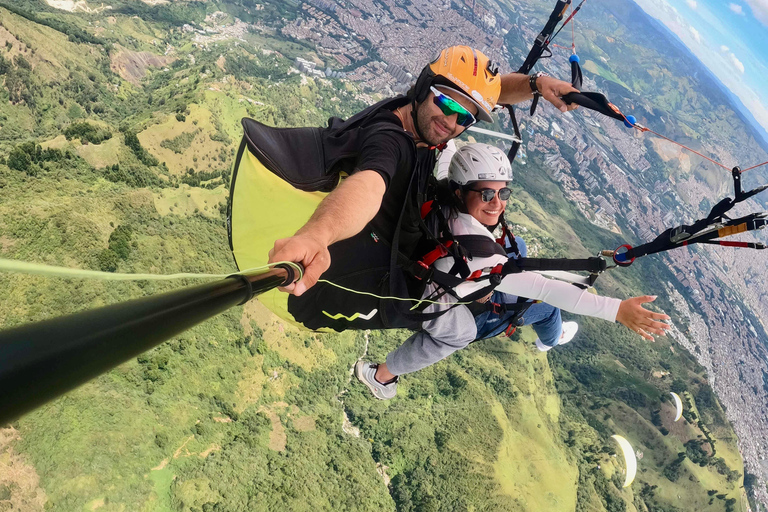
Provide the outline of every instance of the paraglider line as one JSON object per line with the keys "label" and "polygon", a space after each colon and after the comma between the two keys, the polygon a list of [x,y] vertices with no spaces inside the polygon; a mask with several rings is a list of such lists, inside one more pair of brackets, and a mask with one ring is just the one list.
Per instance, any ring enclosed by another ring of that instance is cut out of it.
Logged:
{"label": "paraglider line", "polygon": [[301,275],[301,268],[293,262],[277,262],[258,267],[243,270],[239,272],[222,274],[200,273],[153,274],[149,273],[118,273],[69,268],[44,264],[32,263],[9,259],[0,258],[0,271],[20,273],[34,275],[42,275],[56,277],[127,281],[150,280],[158,281],[184,279],[220,279],[235,275],[239,275],[268,269],[280,265],[290,266]]}
{"label": "paraglider line", "polygon": [[422,304],[440,304],[448,306],[459,305],[465,305],[472,304],[472,302],[450,302],[452,303],[423,299],[407,298],[392,296],[381,296],[373,293],[360,291],[348,288],[324,279],[318,279],[317,283],[324,283],[354,294],[369,296],[379,299],[386,300],[392,300],[408,302],[417,302],[411,309],[415,309]]}
{"label": "paraglider line", "polygon": [[698,155],[707,160],[729,171],[730,173],[731,169],[730,168],[720,163],[713,159],[708,157],[697,151],[656,132],[646,127],[635,124],[635,128],[636,128],[642,132],[649,132],[661,138],[679,146],[693,153]]}
{"label": "paraglider line", "polygon": [[741,173],[743,173],[752,169],[768,164],[768,161],[761,163],[748,168],[741,171]]}

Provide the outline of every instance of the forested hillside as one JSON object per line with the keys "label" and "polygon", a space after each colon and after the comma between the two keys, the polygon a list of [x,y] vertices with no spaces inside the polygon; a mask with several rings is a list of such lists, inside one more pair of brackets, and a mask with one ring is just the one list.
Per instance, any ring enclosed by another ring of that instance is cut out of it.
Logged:
{"label": "forested hillside", "polygon": [[[742,511],[744,471],[734,434],[702,368],[683,347],[664,337],[650,344],[619,325],[581,318],[579,336],[570,344],[543,355],[534,348],[534,334],[527,327],[511,337],[479,342],[435,366],[402,379],[396,399],[379,403],[349,373],[359,356],[381,359],[408,335],[404,331],[315,334],[294,329],[254,300],[186,332],[0,430],[0,511],[210,511],[305,510],[711,511]],[[269,27],[291,17],[296,6],[278,1],[261,4],[232,0],[151,5],[129,0],[67,12],[33,0],[0,3],[0,257],[105,272],[234,272],[225,225],[228,186],[243,115],[275,126],[322,126],[330,116],[349,116],[378,96],[362,93],[352,81],[308,76],[294,68],[295,56],[324,62],[310,46],[285,38]],[[588,256],[588,247],[619,245],[616,233],[594,227],[567,199],[534,155],[525,170],[517,173],[507,215],[539,256]],[[160,292],[189,283],[119,282],[0,273],[0,324],[4,328]],[[689,327],[664,296],[670,273],[662,266],[648,265],[606,275],[597,290],[622,298],[649,293],[683,333]],[[612,435],[624,435],[637,451],[639,472],[633,486],[622,489],[624,462]],[[675,424],[669,390],[685,397],[685,417]]]}

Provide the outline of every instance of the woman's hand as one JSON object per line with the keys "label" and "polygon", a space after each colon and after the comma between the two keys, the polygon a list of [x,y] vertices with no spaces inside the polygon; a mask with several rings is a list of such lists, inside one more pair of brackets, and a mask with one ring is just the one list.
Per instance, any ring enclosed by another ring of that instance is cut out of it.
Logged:
{"label": "woman's hand", "polygon": [[665,330],[672,328],[671,326],[658,320],[668,320],[671,318],[667,314],[653,312],[644,308],[642,304],[655,301],[656,296],[640,296],[622,301],[617,312],[616,320],[649,341],[654,341],[653,334],[665,336]]}

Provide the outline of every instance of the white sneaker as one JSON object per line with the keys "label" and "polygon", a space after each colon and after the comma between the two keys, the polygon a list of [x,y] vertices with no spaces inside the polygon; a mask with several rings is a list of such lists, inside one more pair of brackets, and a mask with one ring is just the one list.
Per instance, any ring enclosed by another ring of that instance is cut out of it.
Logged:
{"label": "white sneaker", "polygon": [[561,336],[556,345],[549,346],[545,344],[537,337],[535,344],[539,351],[546,352],[559,345],[563,345],[571,341],[574,337],[578,330],[578,324],[575,322],[568,321],[570,322],[563,322]]}
{"label": "white sneaker", "polygon": [[397,377],[394,382],[383,384],[376,380],[375,376],[378,365],[361,360],[355,364],[354,371],[355,375],[362,383],[366,385],[377,399],[386,400],[394,398],[396,394],[397,386]]}

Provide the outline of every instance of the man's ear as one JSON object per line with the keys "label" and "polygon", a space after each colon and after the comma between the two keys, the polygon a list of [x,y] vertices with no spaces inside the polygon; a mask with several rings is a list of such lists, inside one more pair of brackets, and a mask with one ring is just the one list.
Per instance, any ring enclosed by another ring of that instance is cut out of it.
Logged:
{"label": "man's ear", "polygon": [[456,196],[459,200],[463,200],[462,194],[460,189],[457,188],[454,192]]}

